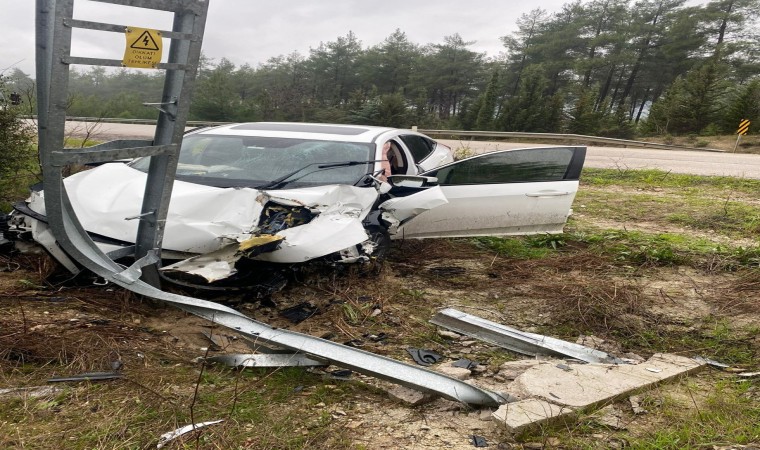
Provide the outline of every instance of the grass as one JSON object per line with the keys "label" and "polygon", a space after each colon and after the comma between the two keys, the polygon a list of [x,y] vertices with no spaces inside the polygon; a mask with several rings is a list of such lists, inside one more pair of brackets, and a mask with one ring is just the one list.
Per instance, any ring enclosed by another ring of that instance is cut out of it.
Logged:
{"label": "grass", "polygon": [[754,196],[760,189],[760,180],[717,176],[704,176],[684,174],[677,174],[655,169],[647,169],[637,170],[627,169],[623,170],[609,169],[583,168],[582,184],[590,186],[615,186],[633,188],[646,190],[656,188],[660,189],[673,188],[686,189],[686,192],[699,195],[716,191],[725,192],[739,192]]}
{"label": "grass", "polygon": [[757,443],[760,438],[760,408],[758,404],[756,387],[749,382],[735,383],[729,380],[718,380],[713,389],[707,396],[700,407],[694,404],[690,405],[677,401],[664,402],[658,413],[666,418],[666,424],[638,435],[629,435],[630,448],[646,450],[697,448],[703,448],[715,445],[729,445]]}

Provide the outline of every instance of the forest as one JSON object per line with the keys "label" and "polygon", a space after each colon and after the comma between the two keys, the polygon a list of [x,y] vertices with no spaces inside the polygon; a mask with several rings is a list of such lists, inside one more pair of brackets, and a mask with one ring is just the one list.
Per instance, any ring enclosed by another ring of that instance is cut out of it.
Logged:
{"label": "forest", "polygon": [[[501,37],[505,51],[492,58],[470,49],[474,45],[455,32],[438,43],[420,44],[410,42],[403,30],[398,29],[377,45],[365,47],[353,31],[328,42],[321,42],[305,55],[295,52],[270,58],[265,63],[236,65],[226,59],[202,58],[190,119],[213,121],[298,121],[363,124],[434,129],[561,132],[628,138],[638,135],[734,134],[741,118],[760,124],[760,0],[714,0],[695,5],[681,0],[580,0],[568,3],[554,14],[538,8],[518,18],[516,30]],[[136,118],[155,118],[157,113],[141,103],[160,99],[162,75],[146,70],[107,70],[96,67],[71,70],[69,116]],[[17,69],[5,75],[9,87],[21,93],[27,108],[33,113],[34,80]]]}

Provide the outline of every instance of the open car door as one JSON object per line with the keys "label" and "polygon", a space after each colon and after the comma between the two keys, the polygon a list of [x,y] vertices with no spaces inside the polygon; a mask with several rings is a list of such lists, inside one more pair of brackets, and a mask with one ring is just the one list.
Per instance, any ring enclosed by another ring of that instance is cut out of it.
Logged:
{"label": "open car door", "polygon": [[436,177],[449,203],[445,204],[419,215],[401,226],[394,239],[535,234],[540,233],[561,233],[571,210],[571,206],[579,185],[579,178],[585,158],[586,147],[547,147],[539,148],[505,150],[478,155],[443,166],[427,172],[422,175]]}

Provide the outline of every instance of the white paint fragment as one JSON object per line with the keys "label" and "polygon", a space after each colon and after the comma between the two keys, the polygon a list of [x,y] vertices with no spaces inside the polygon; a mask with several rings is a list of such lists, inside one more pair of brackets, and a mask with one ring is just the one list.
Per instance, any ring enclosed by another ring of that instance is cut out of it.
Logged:
{"label": "white paint fragment", "polygon": [[223,422],[223,420],[212,421],[204,422],[196,424],[190,424],[169,432],[163,434],[159,437],[159,441],[156,447],[158,449],[163,448],[166,444],[175,439],[189,432],[211,425]]}

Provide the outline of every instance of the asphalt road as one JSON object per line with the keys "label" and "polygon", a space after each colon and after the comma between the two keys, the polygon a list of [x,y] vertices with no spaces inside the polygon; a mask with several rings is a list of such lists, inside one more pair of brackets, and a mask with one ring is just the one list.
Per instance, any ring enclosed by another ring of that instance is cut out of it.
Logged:
{"label": "asphalt road", "polygon": [[[658,169],[675,173],[685,173],[699,175],[726,176],[760,179],[760,154],[735,154],[719,152],[675,150],[643,149],[611,147],[588,147],[585,166],[594,168],[633,169]],[[82,136],[88,133],[94,139],[99,140],[152,138],[155,126],[151,125],[118,124],[110,123],[90,124],[82,122],[67,122],[67,135]],[[529,144],[477,141],[440,140],[455,149],[462,146],[468,147],[473,153],[479,153],[512,148],[546,146],[546,144]]]}

